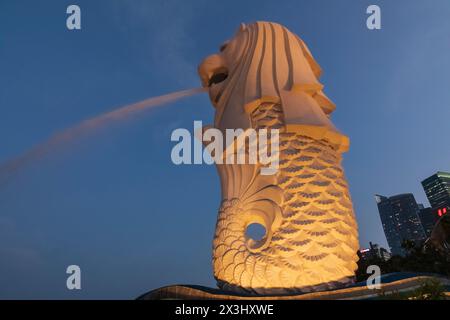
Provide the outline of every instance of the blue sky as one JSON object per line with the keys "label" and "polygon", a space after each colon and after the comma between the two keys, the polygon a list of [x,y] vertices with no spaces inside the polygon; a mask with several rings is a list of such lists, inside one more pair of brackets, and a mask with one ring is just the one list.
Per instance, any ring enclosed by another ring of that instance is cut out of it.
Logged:
{"label": "blue sky", "polygon": [[[439,170],[450,170],[450,149],[448,145],[448,122],[450,118],[450,19],[450,2],[445,0],[423,1],[324,1],[146,1],[142,0],[40,1],[5,0],[0,2],[0,163],[23,152],[58,131],[79,121],[123,105],[150,97],[200,85],[196,72],[197,65],[206,56],[217,51],[220,44],[232,35],[241,22],[264,20],[279,22],[304,39],[324,71],[322,79],[327,94],[337,105],[332,122],[351,138],[351,148],[344,161],[360,229],[360,243],[364,247],[371,241],[386,245],[373,195],[413,192],[419,202],[427,202],[419,181]],[[144,292],[164,285],[186,283],[214,286],[210,261],[212,237],[220,199],[219,180],[214,167],[205,165],[175,166],[170,159],[172,129],[181,127],[191,129],[195,119],[211,124],[214,111],[204,93],[152,111],[139,118],[101,131],[31,165],[0,189],[0,298],[134,298]],[[82,12],[82,31],[66,30],[66,7],[78,3]],[[371,31],[366,28],[366,7],[377,3],[382,9],[382,30]],[[82,291],[66,290],[66,266],[78,264],[82,271]]]}

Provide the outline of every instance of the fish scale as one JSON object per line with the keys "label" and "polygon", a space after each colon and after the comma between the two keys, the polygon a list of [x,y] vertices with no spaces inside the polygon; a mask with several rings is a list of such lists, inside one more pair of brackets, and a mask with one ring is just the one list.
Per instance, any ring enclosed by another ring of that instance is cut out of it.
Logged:
{"label": "fish scale", "polygon": [[[223,288],[250,293],[264,294],[290,291],[295,292],[307,292],[319,289],[332,289],[352,282],[357,260],[358,239],[353,231],[357,226],[347,185],[341,165],[341,156],[328,142],[315,140],[307,136],[285,132],[281,104],[263,103],[251,114],[253,127],[257,129],[266,129],[280,128],[280,165],[275,181],[276,186],[281,189],[283,195],[279,204],[282,214],[280,226],[275,230],[268,246],[256,255],[248,249],[243,236],[246,225],[241,221],[242,209],[237,210],[225,200],[219,214],[213,246],[221,250],[214,250],[213,260],[216,279],[229,279],[225,282],[219,280],[218,284]],[[233,221],[233,232],[220,230],[229,226],[222,221]],[[323,279],[328,279],[325,285]],[[281,282],[283,289],[279,288]]]}

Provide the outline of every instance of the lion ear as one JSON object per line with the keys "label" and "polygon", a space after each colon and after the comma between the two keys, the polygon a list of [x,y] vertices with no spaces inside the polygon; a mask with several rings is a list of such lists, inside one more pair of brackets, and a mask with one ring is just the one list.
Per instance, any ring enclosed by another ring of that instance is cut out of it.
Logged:
{"label": "lion ear", "polygon": [[296,36],[304,55],[306,58],[316,78],[320,78],[321,74],[322,74],[322,70],[320,66],[314,58],[312,54],[307,46],[303,41],[303,40]]}
{"label": "lion ear", "polygon": [[241,23],[239,28],[238,31],[239,32],[245,31],[247,27],[245,23]]}

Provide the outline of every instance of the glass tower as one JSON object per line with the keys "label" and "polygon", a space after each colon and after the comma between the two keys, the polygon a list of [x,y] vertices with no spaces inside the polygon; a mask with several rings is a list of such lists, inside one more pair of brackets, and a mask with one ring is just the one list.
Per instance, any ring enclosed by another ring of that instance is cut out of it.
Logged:
{"label": "glass tower", "polygon": [[417,242],[425,240],[426,236],[419,217],[419,206],[416,201],[413,194],[407,193],[409,194],[402,194],[389,197],[378,195],[375,196],[381,220],[387,241],[389,245],[392,254],[399,255],[404,255],[405,253],[402,244],[404,240],[411,240]]}
{"label": "glass tower", "polygon": [[431,207],[436,208],[445,208],[450,209],[450,173],[444,172],[437,172],[437,173],[426,179],[422,181],[422,185],[426,195],[430,203]]}

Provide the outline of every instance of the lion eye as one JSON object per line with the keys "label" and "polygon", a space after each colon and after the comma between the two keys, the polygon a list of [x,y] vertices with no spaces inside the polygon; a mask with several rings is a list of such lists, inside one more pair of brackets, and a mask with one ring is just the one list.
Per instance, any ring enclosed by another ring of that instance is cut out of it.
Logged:
{"label": "lion eye", "polygon": [[219,47],[220,52],[223,52],[226,48],[228,45],[229,41],[228,41],[224,43],[220,46],[220,49]]}

